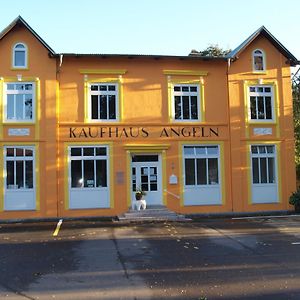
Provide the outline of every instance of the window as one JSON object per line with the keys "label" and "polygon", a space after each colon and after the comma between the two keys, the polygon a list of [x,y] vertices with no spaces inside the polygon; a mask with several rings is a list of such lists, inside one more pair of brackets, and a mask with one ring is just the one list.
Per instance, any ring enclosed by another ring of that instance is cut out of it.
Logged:
{"label": "window", "polygon": [[200,87],[199,85],[179,84],[175,84],[173,87],[173,117],[175,120],[188,121],[195,120],[199,120],[199,106],[200,90],[199,92]]}
{"label": "window", "polygon": [[262,50],[256,49],[258,50],[253,51],[253,70],[256,71],[265,71],[265,63],[264,54]]}
{"label": "window", "polygon": [[100,188],[107,187],[107,148],[102,146],[102,147],[70,147],[71,173],[71,188],[81,189],[94,188]]}
{"label": "window", "polygon": [[6,190],[33,190],[34,186],[34,147],[6,147],[5,151],[6,175]]}
{"label": "window", "polygon": [[32,83],[6,83],[6,100],[5,107],[6,105],[5,114],[6,121],[34,121],[34,93],[35,85]]}
{"label": "window", "polygon": [[252,184],[272,184],[276,183],[275,160],[275,145],[252,145],[251,148],[252,171]]}
{"label": "window", "polygon": [[16,68],[27,68],[27,48],[25,44],[19,43],[15,45],[13,49],[13,67]]}
{"label": "window", "polygon": [[273,120],[274,114],[273,91],[273,87],[271,86],[250,86],[249,88],[250,106],[250,120],[268,121]]}
{"label": "window", "polygon": [[185,146],[184,149],[185,176],[185,185],[188,186],[219,185],[219,146]]}
{"label": "window", "polygon": [[118,119],[118,84],[111,83],[107,84],[101,83],[94,83],[90,85],[89,92],[90,93],[89,100],[89,120],[93,120],[114,121]]}

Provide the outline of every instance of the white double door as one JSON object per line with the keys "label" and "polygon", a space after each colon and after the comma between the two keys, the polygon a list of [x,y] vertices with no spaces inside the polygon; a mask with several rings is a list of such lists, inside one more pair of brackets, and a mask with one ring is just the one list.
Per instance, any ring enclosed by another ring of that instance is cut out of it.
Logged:
{"label": "white double door", "polygon": [[[156,155],[158,161],[142,161],[143,159],[147,160],[147,157],[145,155],[141,155],[139,161],[132,161],[131,168],[131,189],[132,201],[135,201],[135,192],[137,189],[141,189],[146,192],[146,196],[144,196],[145,200],[146,200],[147,206],[156,205],[162,205],[163,201],[162,200],[162,186],[161,165],[160,156]],[[151,156],[155,158],[154,154]]]}

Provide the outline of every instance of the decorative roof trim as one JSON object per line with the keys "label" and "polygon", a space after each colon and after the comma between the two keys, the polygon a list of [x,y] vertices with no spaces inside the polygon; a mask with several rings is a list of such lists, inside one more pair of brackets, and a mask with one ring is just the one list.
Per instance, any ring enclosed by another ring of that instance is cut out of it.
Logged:
{"label": "decorative roof trim", "polygon": [[4,30],[0,32],[0,40],[4,38],[14,27],[20,24],[21,24],[27,28],[35,37],[49,52],[51,55],[55,55],[55,51],[36,33],[29,25],[21,16],[19,16],[9,24]]}
{"label": "decorative roof trim", "polygon": [[288,59],[288,63],[293,66],[296,65],[300,64],[300,63],[295,56],[284,47],[264,26],[261,26],[260,28],[251,35],[241,44],[227,55],[226,58],[236,60],[234,59],[238,59],[239,54],[243,52],[255,39],[261,35],[268,39],[278,51]]}

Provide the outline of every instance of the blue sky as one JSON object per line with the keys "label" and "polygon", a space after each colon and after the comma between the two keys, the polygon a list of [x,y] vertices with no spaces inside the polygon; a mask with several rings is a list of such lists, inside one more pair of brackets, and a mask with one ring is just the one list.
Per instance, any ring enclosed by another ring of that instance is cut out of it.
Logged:
{"label": "blue sky", "polygon": [[19,0],[9,1],[1,0],[0,21],[0,31],[4,28],[20,14],[38,34],[57,52],[88,53],[153,54],[186,55],[193,49],[201,50],[212,44],[216,44],[225,49],[236,47],[263,24],[293,55],[300,59],[300,27],[298,27],[300,0],[253,0],[249,1],[233,0],[108,0],[51,0],[47,1],[35,0]]}

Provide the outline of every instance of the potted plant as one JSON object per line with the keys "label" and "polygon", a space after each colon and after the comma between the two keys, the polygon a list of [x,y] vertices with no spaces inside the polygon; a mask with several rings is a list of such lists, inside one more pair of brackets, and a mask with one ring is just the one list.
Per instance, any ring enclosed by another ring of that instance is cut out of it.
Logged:
{"label": "potted plant", "polygon": [[294,205],[295,211],[295,212],[299,213],[300,211],[300,185],[295,192],[293,192],[289,198],[289,203],[292,205]]}
{"label": "potted plant", "polygon": [[142,207],[142,209],[146,209],[146,200],[142,197],[146,196],[146,192],[141,189],[142,188],[137,188],[135,192],[136,206],[137,210],[140,210]]}

